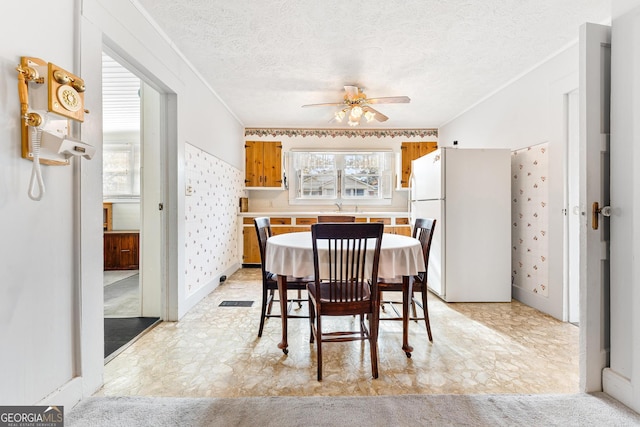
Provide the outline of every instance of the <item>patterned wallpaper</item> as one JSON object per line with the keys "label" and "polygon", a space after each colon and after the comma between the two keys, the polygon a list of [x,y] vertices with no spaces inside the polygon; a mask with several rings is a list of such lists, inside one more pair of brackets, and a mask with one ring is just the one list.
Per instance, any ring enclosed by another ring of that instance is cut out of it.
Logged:
{"label": "patterned wallpaper", "polygon": [[244,196],[244,176],[241,171],[194,146],[187,143],[185,147],[185,185],[192,188],[192,195],[185,197],[185,275],[186,297],[188,297],[238,261],[238,244],[237,240],[239,198]]}
{"label": "patterned wallpaper", "polygon": [[512,152],[512,277],[513,285],[544,296],[548,296],[548,255],[549,251],[548,234],[548,226],[549,222],[548,213],[549,186],[548,177],[549,166],[548,155],[548,142]]}

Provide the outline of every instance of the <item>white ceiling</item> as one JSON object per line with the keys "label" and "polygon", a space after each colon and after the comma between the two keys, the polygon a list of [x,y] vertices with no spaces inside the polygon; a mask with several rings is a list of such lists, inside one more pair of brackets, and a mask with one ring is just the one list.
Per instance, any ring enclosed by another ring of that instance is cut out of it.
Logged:
{"label": "white ceiling", "polygon": [[377,105],[377,109],[391,118],[385,123],[365,126],[376,128],[420,128],[440,126],[510,81],[577,40],[579,26],[585,22],[605,23],[610,17],[611,0],[342,0],[223,0],[136,0],[152,18],[246,127],[339,127],[330,122],[336,107],[300,108],[304,104],[342,101],[344,84],[362,86],[369,97],[409,95],[411,104]]}

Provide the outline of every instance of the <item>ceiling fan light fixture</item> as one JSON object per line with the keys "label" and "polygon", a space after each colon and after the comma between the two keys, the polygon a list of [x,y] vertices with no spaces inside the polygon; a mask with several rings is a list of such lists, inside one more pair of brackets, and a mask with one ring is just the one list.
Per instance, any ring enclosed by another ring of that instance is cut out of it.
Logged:
{"label": "ceiling fan light fixture", "polygon": [[369,123],[375,120],[379,122],[385,122],[390,118],[373,108],[370,104],[410,103],[410,98],[406,96],[380,97],[376,98],[368,98],[361,88],[354,86],[344,86],[345,94],[342,102],[332,103],[306,104],[301,107],[332,106],[339,106],[341,110],[334,112],[334,118],[330,122],[336,121],[341,123],[345,117],[348,117],[348,125],[353,127],[359,125],[363,117]]}
{"label": "ceiling fan light fixture", "polygon": [[367,111],[363,114],[368,123],[369,122],[373,121],[375,118],[375,113],[371,112],[372,111]]}
{"label": "ceiling fan light fixture", "polygon": [[350,116],[358,120],[359,120],[363,113],[363,109],[360,106],[356,105],[351,108],[351,111]]}

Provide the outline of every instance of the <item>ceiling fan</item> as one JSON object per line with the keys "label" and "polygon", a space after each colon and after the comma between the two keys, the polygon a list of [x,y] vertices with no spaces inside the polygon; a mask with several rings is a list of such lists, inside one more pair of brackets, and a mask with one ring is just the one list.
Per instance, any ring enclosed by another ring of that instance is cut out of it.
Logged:
{"label": "ceiling fan", "polygon": [[348,116],[348,124],[351,126],[357,126],[363,117],[369,122],[375,119],[380,122],[388,121],[388,117],[371,107],[372,104],[405,103],[410,103],[410,98],[406,96],[367,98],[366,94],[361,89],[356,86],[344,86],[345,94],[342,102],[334,103],[306,104],[301,107],[305,107],[328,106],[340,106],[342,108],[334,114],[334,118],[330,121],[341,121]]}

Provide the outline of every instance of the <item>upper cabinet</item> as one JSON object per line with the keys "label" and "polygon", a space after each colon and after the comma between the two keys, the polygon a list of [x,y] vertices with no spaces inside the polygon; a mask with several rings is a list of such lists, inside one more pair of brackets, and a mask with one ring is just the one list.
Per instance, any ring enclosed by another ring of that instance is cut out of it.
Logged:
{"label": "upper cabinet", "polygon": [[245,183],[245,187],[261,187],[282,188],[282,146],[281,142],[250,141],[245,141],[245,157],[246,161],[245,168],[246,172]]}
{"label": "upper cabinet", "polygon": [[401,145],[401,154],[402,158],[401,165],[401,188],[408,188],[409,184],[409,179],[411,172],[411,161],[423,156],[437,149],[438,147],[437,142],[403,142]]}

